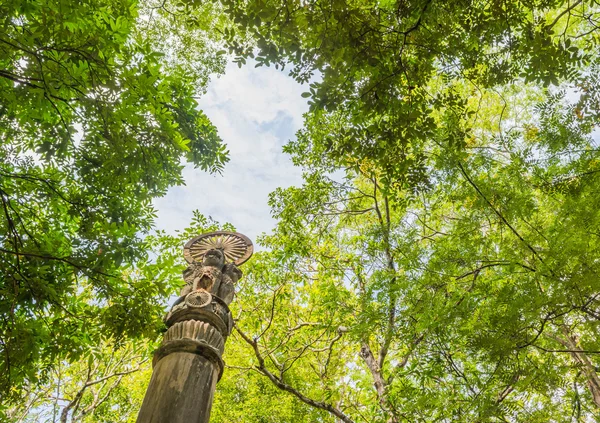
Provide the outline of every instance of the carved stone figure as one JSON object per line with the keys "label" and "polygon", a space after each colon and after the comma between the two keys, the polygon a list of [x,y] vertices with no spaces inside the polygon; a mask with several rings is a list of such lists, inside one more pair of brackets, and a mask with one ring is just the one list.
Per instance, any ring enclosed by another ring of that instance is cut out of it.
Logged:
{"label": "carved stone figure", "polygon": [[217,249],[207,251],[201,264],[197,263],[190,264],[183,273],[183,278],[186,283],[180,292],[180,296],[184,296],[195,290],[203,289],[212,294],[217,296],[221,299],[228,305],[233,301],[235,291],[235,287],[238,281],[242,277],[242,273],[234,263],[224,263],[225,258],[222,252]]}
{"label": "carved stone figure", "polygon": [[192,291],[194,276],[199,270],[197,268],[201,267],[201,264],[195,263],[191,263],[182,273],[185,284],[182,288],[180,292],[180,296],[184,296],[188,294]]}
{"label": "carved stone figure", "polygon": [[211,293],[216,293],[219,288],[222,276],[222,270],[224,265],[225,257],[222,251],[218,249],[212,249],[205,254],[200,271],[195,277],[193,281],[193,290],[203,289]]}
{"label": "carved stone figure", "polygon": [[224,265],[225,257],[224,253],[218,249],[210,249],[204,256],[201,264],[195,263],[190,264],[183,273],[183,277],[186,284],[179,295],[184,296],[195,290],[203,289],[212,294],[217,295],[221,282]]}
{"label": "carved stone figure", "polygon": [[242,273],[237,267],[234,263],[227,263],[223,269],[223,275],[219,289],[216,294],[220,298],[228,305],[233,301],[235,290],[238,280],[242,277]]}

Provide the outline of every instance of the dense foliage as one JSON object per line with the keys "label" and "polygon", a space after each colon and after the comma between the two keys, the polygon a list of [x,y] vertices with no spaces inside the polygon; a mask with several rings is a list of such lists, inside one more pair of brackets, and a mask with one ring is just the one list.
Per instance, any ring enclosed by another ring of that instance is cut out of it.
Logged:
{"label": "dense foliage", "polygon": [[207,29],[218,16],[200,11],[185,15],[197,22],[179,22],[161,8],[173,7],[168,1],[140,10],[134,0],[47,1],[10,0],[0,3],[0,316],[0,404],[9,396],[18,397],[21,383],[43,377],[58,359],[78,357],[88,346],[98,344],[101,337],[154,335],[157,318],[167,288],[156,272],[144,267],[149,255],[142,234],[149,230],[155,214],[150,202],[173,185],[182,184],[182,159],[206,171],[219,172],[227,160],[225,148],[208,118],[198,108],[194,98],[202,90],[210,73],[222,71],[224,63],[208,38],[195,37],[195,45],[186,54],[197,53],[194,67],[174,48],[165,53],[164,29],[171,28],[170,45],[186,47],[187,40],[172,29]]}
{"label": "dense foliage", "polygon": [[[261,309],[267,323],[258,328],[250,316],[243,338],[255,352],[251,365],[280,388],[293,392],[298,399],[343,421],[590,421],[598,415],[600,379],[596,371],[598,348],[597,205],[597,142],[593,137],[599,110],[597,84],[597,4],[593,2],[422,2],[281,1],[225,2],[237,25],[227,35],[232,50],[243,57],[254,54],[238,35],[257,39],[257,62],[292,67],[291,76],[306,82],[317,71],[321,77],[306,94],[312,104],[305,127],[285,149],[306,172],[306,186],[275,192],[272,204],[280,222],[276,233],[265,241],[273,250],[272,278],[249,276],[260,287],[273,289]],[[326,177],[335,169],[345,172],[346,179]]]}
{"label": "dense foliage", "polygon": [[[255,54],[244,40],[256,39],[258,63],[292,67],[291,76],[306,82],[316,71],[321,77],[305,95],[312,101],[305,126],[285,149],[306,172],[306,186],[275,192],[271,202],[280,223],[274,235],[264,240],[273,251],[271,271],[249,279],[261,290],[272,290],[261,309],[263,326],[247,311],[247,327],[240,318],[240,334],[256,354],[248,364],[280,388],[292,393],[301,401],[342,421],[591,421],[597,417],[600,398],[598,327],[598,146],[594,134],[599,120],[597,2],[454,2],[334,1],[266,1],[225,2],[237,25],[226,33],[231,50],[243,57]],[[327,177],[335,170],[344,172],[345,178]]]}
{"label": "dense foliage", "polygon": [[[253,55],[258,63],[287,68],[298,81],[313,81],[305,95],[312,103],[303,128],[284,149],[305,172],[305,185],[274,191],[270,203],[279,225],[259,242],[266,248],[245,265],[233,311],[237,325],[224,353],[228,368],[218,387],[212,420],[216,422],[586,422],[597,421],[600,415],[600,324],[599,233],[600,222],[598,122],[600,107],[598,4],[594,1],[470,1],[223,0],[230,22],[223,21],[224,40],[240,65]],[[148,240],[159,256],[151,274],[133,278],[151,296],[173,288],[179,267],[176,247],[188,234],[214,225],[198,215],[190,232],[173,237],[163,234]],[[83,417],[70,408],[72,421],[111,421],[116,412],[123,420],[134,419],[139,386],[147,380],[148,370],[121,382],[137,393],[128,399],[116,393]],[[75,377],[62,410],[75,401],[86,376]],[[92,389],[77,410],[94,403]],[[98,360],[111,360],[111,353],[97,353]],[[168,63],[186,62],[184,54]]]}

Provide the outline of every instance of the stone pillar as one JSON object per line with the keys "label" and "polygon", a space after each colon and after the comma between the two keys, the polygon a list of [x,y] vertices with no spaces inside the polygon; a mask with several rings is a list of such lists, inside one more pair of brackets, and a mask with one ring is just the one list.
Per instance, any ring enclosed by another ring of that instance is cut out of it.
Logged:
{"label": "stone pillar", "polygon": [[216,384],[223,373],[224,365],[222,358],[225,342],[233,327],[233,321],[228,306],[233,298],[234,286],[242,273],[235,267],[247,260],[252,253],[252,245],[248,239],[239,233],[215,232],[195,238],[186,244],[184,254],[190,265],[183,274],[186,285],[164,320],[168,328],[160,347],[154,352],[153,373],[136,423],[208,423]]}

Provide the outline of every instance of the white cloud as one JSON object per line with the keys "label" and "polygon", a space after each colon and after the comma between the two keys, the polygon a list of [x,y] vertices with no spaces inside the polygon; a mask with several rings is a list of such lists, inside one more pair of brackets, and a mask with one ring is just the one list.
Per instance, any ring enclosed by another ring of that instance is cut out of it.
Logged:
{"label": "white cloud", "polygon": [[185,186],[171,188],[165,197],[154,202],[158,213],[157,228],[170,232],[187,227],[195,209],[221,222],[230,222],[240,231],[254,240],[260,233],[270,231],[274,225],[267,202],[269,193],[278,187],[301,184],[301,170],[293,166],[289,158],[282,153],[282,147],[302,125],[302,115],[308,108],[305,99],[301,98],[301,93],[307,90],[286,74],[271,68],[255,67],[250,63],[240,69],[234,63],[228,66],[225,75],[212,81],[206,95],[200,100],[200,106],[217,128],[221,137],[228,146],[231,160],[226,166],[222,176],[213,176],[189,166],[184,169]]}

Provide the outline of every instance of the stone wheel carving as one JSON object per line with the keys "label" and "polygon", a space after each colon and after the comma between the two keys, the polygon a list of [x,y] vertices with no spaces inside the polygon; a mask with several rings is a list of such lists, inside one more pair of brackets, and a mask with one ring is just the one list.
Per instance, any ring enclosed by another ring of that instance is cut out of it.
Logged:
{"label": "stone wheel carving", "polygon": [[208,292],[204,290],[198,290],[192,292],[186,296],[185,301],[186,305],[190,307],[197,308],[201,308],[206,306],[211,303],[212,299],[212,295]]}
{"label": "stone wheel carving", "polygon": [[233,232],[221,231],[217,231],[201,235],[190,240],[184,247],[184,257],[188,263],[201,262],[203,257],[208,250],[213,249],[221,249],[225,255],[226,261],[232,262],[237,265],[240,265],[249,259],[253,253],[253,245],[249,238],[242,234]]}

